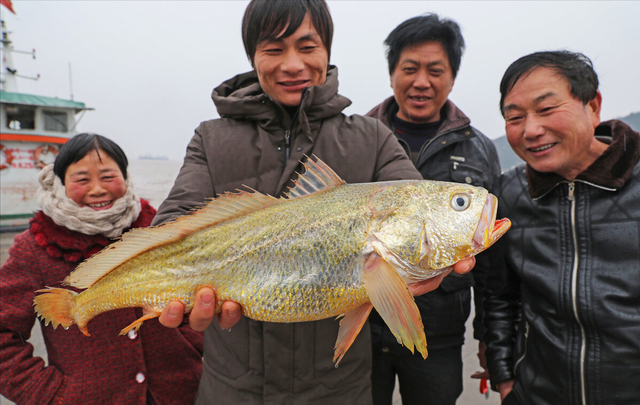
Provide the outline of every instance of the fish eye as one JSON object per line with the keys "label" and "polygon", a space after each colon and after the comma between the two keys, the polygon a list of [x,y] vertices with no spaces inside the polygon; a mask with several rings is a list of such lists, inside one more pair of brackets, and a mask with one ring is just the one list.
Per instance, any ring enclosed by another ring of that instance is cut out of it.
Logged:
{"label": "fish eye", "polygon": [[451,206],[454,210],[458,211],[462,211],[466,210],[469,206],[471,200],[469,195],[464,193],[458,193],[453,196],[451,200]]}

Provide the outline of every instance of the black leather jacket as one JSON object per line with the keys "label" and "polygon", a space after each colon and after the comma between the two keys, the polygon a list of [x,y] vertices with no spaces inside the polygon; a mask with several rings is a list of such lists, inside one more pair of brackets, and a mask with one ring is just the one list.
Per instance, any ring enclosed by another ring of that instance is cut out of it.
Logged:
{"label": "black leather jacket", "polygon": [[513,391],[521,403],[530,405],[589,404],[640,405],[640,163],[640,136],[620,121],[609,121],[598,127],[595,134],[608,137],[600,139],[610,144],[606,151],[584,172],[573,181],[568,181],[557,175],[540,173],[522,165],[502,174],[499,195],[499,217],[508,217],[513,225],[497,246],[504,254],[504,265],[488,275],[484,306],[488,363],[493,389],[500,382],[516,378]]}
{"label": "black leather jacket", "polygon": [[[416,161],[416,167],[425,179],[466,183],[485,188],[494,194],[500,172],[499,160],[495,146],[491,140],[469,124],[471,120],[448,99],[442,109],[443,121],[435,137],[423,146]],[[470,300],[469,287],[474,286],[474,298],[476,305],[476,316],[474,320],[474,339],[483,340],[482,308],[481,307],[484,278],[483,274],[489,267],[490,251],[477,256],[477,263],[473,271],[462,276],[455,274],[445,278],[436,292],[415,298],[424,323],[429,348],[434,349],[444,346],[453,346],[462,345],[464,338],[464,325],[469,314],[469,304]],[[370,111],[367,115],[378,119],[395,132],[392,121],[399,108],[393,96]],[[462,291],[467,292],[455,308],[443,308],[442,305],[453,306],[448,300],[441,299],[438,295]],[[401,144],[409,156],[409,147],[406,142],[399,138]],[[369,318],[373,324],[377,321],[376,313]]]}

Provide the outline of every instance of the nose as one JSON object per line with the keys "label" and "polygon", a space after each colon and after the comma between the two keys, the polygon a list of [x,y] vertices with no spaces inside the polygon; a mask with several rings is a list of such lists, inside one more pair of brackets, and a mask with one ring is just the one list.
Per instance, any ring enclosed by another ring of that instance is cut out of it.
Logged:
{"label": "nose", "polygon": [[281,66],[280,66],[282,71],[291,74],[296,74],[304,69],[304,64],[300,55],[296,50],[290,50],[285,53]]}
{"label": "nose", "polygon": [[415,79],[414,77],[413,87],[420,89],[426,89],[430,87],[430,79],[428,74],[425,70],[421,69],[416,73]]}
{"label": "nose", "polygon": [[90,192],[89,190],[89,195],[94,196],[100,196],[105,194],[106,190],[103,186],[101,182],[97,181],[91,183]]}
{"label": "nose", "polygon": [[535,115],[532,114],[525,117],[523,138],[527,139],[531,139],[535,138],[544,134],[544,129],[541,122]]}

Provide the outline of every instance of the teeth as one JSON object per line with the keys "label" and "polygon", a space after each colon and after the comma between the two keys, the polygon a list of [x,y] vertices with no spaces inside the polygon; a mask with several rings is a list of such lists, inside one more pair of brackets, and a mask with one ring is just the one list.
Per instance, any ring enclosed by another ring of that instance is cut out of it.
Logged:
{"label": "teeth", "polygon": [[426,101],[430,98],[426,97],[410,97],[414,100],[420,102]]}
{"label": "teeth", "polygon": [[111,201],[106,202],[94,204],[88,204],[90,207],[95,208],[99,208],[110,205],[111,203]]}
{"label": "teeth", "polygon": [[531,151],[534,152],[538,152],[546,150],[554,146],[554,144],[546,144],[548,145],[544,145],[537,148],[532,148]]}

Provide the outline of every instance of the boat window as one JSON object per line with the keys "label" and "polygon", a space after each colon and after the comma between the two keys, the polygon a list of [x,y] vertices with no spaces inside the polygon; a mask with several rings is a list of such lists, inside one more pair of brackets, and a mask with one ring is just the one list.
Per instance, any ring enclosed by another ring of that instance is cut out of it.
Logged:
{"label": "boat window", "polygon": [[44,119],[44,126],[46,131],[67,132],[68,130],[68,117],[66,112],[49,111],[45,110],[43,111]]}
{"label": "boat window", "polygon": [[7,104],[5,108],[6,114],[6,127],[13,130],[24,130],[35,129],[35,115],[36,111],[35,107],[11,104]]}

